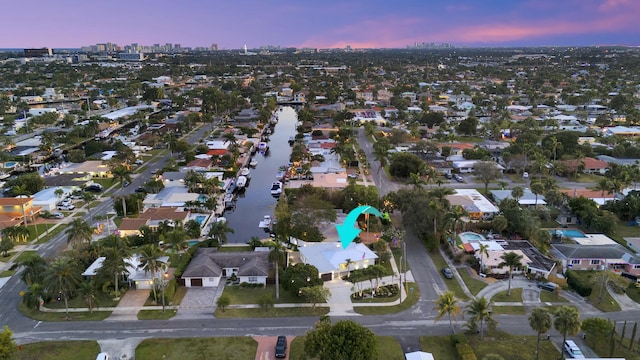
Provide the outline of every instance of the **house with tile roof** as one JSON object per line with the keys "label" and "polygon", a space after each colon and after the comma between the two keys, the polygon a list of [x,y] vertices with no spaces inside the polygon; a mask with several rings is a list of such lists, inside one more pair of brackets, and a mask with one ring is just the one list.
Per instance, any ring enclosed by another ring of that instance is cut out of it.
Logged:
{"label": "house with tile roof", "polygon": [[259,284],[265,285],[271,268],[271,264],[268,259],[269,251],[237,252],[218,252],[218,248],[199,248],[196,252],[180,278],[180,283],[186,287],[216,287],[223,281],[235,275],[240,283]]}
{"label": "house with tile roof", "polygon": [[605,192],[595,190],[583,189],[561,189],[560,192],[564,193],[567,197],[572,198],[584,197],[591,200],[595,201],[599,206],[604,204],[605,202],[610,201],[616,200],[616,198],[613,194],[609,194]]}
{"label": "house with tile roof", "polygon": [[620,273],[625,273],[640,276],[640,257],[620,244],[585,245],[581,244],[552,244],[553,252],[554,256],[561,260],[562,264],[564,270],[611,270]]}
{"label": "house with tile roof", "polygon": [[605,161],[589,157],[585,157],[580,161],[576,159],[570,160],[560,161],[560,163],[564,165],[568,172],[573,172],[580,171],[586,174],[593,174],[604,175],[609,168],[610,168],[609,164]]}

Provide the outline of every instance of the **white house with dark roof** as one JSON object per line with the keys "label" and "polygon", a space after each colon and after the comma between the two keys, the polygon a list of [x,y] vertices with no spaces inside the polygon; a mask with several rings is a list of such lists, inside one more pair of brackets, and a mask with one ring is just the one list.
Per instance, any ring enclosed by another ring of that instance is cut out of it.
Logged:
{"label": "white house with dark roof", "polygon": [[620,244],[589,245],[573,244],[553,244],[554,255],[562,261],[563,269],[580,270],[611,270],[617,272],[622,272],[638,276],[640,273],[640,257]]}
{"label": "white house with dark roof", "polygon": [[199,248],[183,273],[181,279],[186,287],[214,287],[218,286],[223,278],[231,278],[234,274],[240,283],[259,284],[265,285],[269,274],[271,264],[268,259],[269,253],[265,251],[245,252],[218,252],[216,248]]}
{"label": "white house with dark roof", "polygon": [[[301,262],[315,266],[318,270],[323,280],[329,281],[336,277],[339,277],[341,273],[351,270],[366,268],[371,265],[375,265],[375,260],[379,257],[365,245],[360,243],[350,243],[347,248],[343,249],[340,242],[327,242],[311,243],[298,240],[298,243]],[[349,260],[349,269],[347,269],[347,260]]]}

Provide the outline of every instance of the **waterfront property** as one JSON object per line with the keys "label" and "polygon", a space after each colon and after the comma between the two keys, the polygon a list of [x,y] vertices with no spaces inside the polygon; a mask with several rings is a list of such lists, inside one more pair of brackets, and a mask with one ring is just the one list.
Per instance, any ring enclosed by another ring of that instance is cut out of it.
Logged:
{"label": "waterfront property", "polygon": [[236,277],[240,283],[259,284],[266,285],[266,280],[269,274],[270,264],[268,260],[269,252],[265,251],[243,252],[218,252],[216,248],[199,248],[194,255],[189,264],[181,276],[180,283],[187,287],[215,287],[219,285],[222,279]]}
{"label": "waterfront property", "polygon": [[300,258],[303,263],[315,266],[318,270],[322,279],[328,281],[340,276],[340,274],[349,271],[364,268],[374,264],[378,256],[365,245],[360,243],[352,243],[344,250],[339,242],[322,242],[318,243],[312,242],[305,242],[301,240],[297,240],[300,254]]}

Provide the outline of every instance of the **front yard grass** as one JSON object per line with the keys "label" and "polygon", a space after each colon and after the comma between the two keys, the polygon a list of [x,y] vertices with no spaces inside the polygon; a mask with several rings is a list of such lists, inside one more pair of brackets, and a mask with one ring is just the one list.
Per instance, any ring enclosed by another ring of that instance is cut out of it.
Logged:
{"label": "front yard grass", "polygon": [[540,301],[543,302],[548,302],[552,303],[557,302],[567,302],[569,301],[565,298],[552,292],[542,290],[540,293]]}
{"label": "front yard grass", "polygon": [[450,336],[423,336],[419,338],[422,351],[429,352],[434,356],[434,359],[443,360],[458,360],[457,353],[455,346],[452,341]]}
{"label": "front yard grass", "polygon": [[612,298],[607,289],[598,285],[602,282],[600,279],[594,279],[593,276],[598,276],[598,272],[592,271],[572,271],[572,276],[576,276],[581,284],[597,284],[592,286],[592,292],[586,299],[588,302],[599,310],[605,312],[611,312],[620,311],[621,309],[618,303]]}
{"label": "front yard grass", "polygon": [[33,360],[31,359],[46,360],[73,359],[94,359],[100,351],[100,347],[96,340],[86,340],[84,341],[52,341],[32,343],[21,345],[21,349],[14,353],[10,360]]}
{"label": "front yard grass", "polygon": [[525,315],[526,313],[524,306],[492,306],[492,311],[494,315],[498,314],[507,315]]}
{"label": "front yard grass", "polygon": [[279,317],[292,317],[311,316],[320,317],[329,313],[330,309],[329,307],[318,306],[314,309],[311,307],[294,307],[278,308],[272,307],[266,310],[261,308],[226,308],[223,312],[220,308],[216,309],[214,314],[216,318],[256,318]]}
{"label": "front yard grass", "polygon": [[142,310],[138,312],[137,316],[138,320],[166,320],[170,319],[176,315],[177,310],[170,309],[166,309],[164,313],[162,310]]}
{"label": "front yard grass", "polygon": [[475,278],[470,272],[471,270],[467,267],[463,269],[458,269],[458,272],[470,291],[473,295],[477,295],[481,290],[485,288],[488,284],[481,280]]}
{"label": "front yard grass", "polygon": [[226,285],[222,294],[229,296],[231,305],[244,304],[259,304],[262,297],[266,295],[271,297],[274,303],[282,304],[285,303],[304,303],[304,299],[280,287],[280,299],[276,301],[275,294],[275,285],[268,285],[265,287],[248,287],[244,288],[236,285]]}
{"label": "front yard grass", "polygon": [[415,283],[410,282],[406,284],[408,296],[401,304],[388,306],[354,306],[354,312],[364,315],[376,315],[391,314],[406,310],[410,308],[415,305],[420,297],[420,290]]}
{"label": "front yard grass", "polygon": [[41,312],[38,310],[28,308],[21,302],[17,308],[26,316],[34,320],[55,322],[60,321],[100,321],[105,319],[111,315],[111,311],[100,311],[94,310],[92,314],[90,311],[82,312],[70,312],[68,315],[64,312]]}
{"label": "front yard grass", "polygon": [[506,290],[498,293],[494,295],[491,299],[492,302],[522,302],[522,288],[512,288],[511,290],[511,294],[507,296],[507,292]]}
{"label": "front yard grass", "polygon": [[[66,229],[66,225],[59,225],[54,228],[53,229],[53,225],[49,226],[48,234],[39,238],[36,244],[43,244],[47,242],[59,233]],[[46,230],[44,234],[47,234]]]}
{"label": "front yard grass", "polygon": [[[438,271],[439,276],[444,280],[447,285],[448,289],[454,292],[455,296],[460,300],[465,301],[469,299],[463,290],[461,286],[455,277],[452,279],[445,279],[441,272],[442,271]],[[448,266],[446,262],[442,256],[439,252],[432,252],[430,254],[435,265],[438,270]]]}
{"label": "front yard grass", "polygon": [[625,289],[627,295],[634,301],[638,303],[640,303],[640,286],[636,286],[636,283],[632,283],[627,287],[626,291]]}
{"label": "front yard grass", "polygon": [[[467,339],[474,350],[477,358],[481,359],[489,354],[496,354],[501,356],[505,359],[514,360],[536,360],[536,350],[537,336],[521,336],[513,335],[500,331],[488,331],[481,341],[479,335],[468,335]],[[557,359],[560,354],[551,341],[540,341],[540,359]]]}
{"label": "front yard grass", "polygon": [[[374,360],[403,360],[405,359],[403,351],[401,346],[395,338],[390,336],[377,336],[378,344],[378,355]],[[304,346],[305,336],[298,336],[290,343],[290,349],[289,360],[298,360],[309,359],[306,355]]]}
{"label": "front yard grass", "polygon": [[195,360],[211,358],[222,359],[255,359],[257,348],[257,343],[252,337],[221,337],[217,338],[190,338],[168,339],[146,339],[141,342],[136,349],[135,354],[135,359],[142,360],[173,359],[190,360]]}
{"label": "front yard grass", "polygon": [[[94,303],[94,312],[100,308],[109,307],[113,307],[117,306],[119,301],[114,300],[112,295],[106,294],[102,292],[98,292],[96,295],[96,299]],[[68,300],[68,308],[87,308],[88,306],[84,300],[81,296],[77,296]],[[64,301],[57,301],[53,300],[53,301],[44,304],[44,306],[50,309],[64,309],[65,307]]]}

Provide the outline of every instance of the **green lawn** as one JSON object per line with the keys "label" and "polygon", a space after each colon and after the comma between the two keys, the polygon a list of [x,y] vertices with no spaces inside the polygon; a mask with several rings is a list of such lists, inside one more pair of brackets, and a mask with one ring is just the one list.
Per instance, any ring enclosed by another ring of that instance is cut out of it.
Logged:
{"label": "green lawn", "polygon": [[354,306],[354,312],[364,315],[376,315],[391,314],[406,310],[412,307],[417,302],[420,297],[420,291],[415,283],[410,282],[406,284],[408,291],[408,297],[402,303],[398,305],[386,306]]}
{"label": "green lawn", "polygon": [[572,178],[568,181],[571,181],[581,183],[596,183],[602,180],[603,176],[596,175],[592,174],[588,174],[580,173],[578,177],[574,178]]}
{"label": "green lawn", "polygon": [[97,341],[85,340],[87,341],[55,341],[39,342],[22,345],[20,349],[11,358],[11,360],[41,360],[80,359],[94,359],[100,352],[100,347]]}
{"label": "green lawn", "polygon": [[177,312],[176,310],[166,309],[165,313],[161,310],[142,310],[138,312],[137,316],[138,320],[167,320],[175,316]]}
{"label": "green lawn", "polygon": [[276,308],[271,308],[267,310],[260,308],[240,308],[230,309],[228,308],[223,311],[217,308],[214,314],[216,318],[256,318],[279,317],[288,317],[311,316],[319,317],[329,313],[329,307],[317,306],[315,310],[310,307],[298,307]]}
{"label": "green lawn", "polygon": [[142,341],[135,350],[135,359],[140,360],[175,359],[186,360],[215,359],[251,360],[255,359],[257,348],[257,343],[252,337],[222,337],[218,338],[191,338],[169,339],[147,339]]}
{"label": "green lawn", "polygon": [[[462,287],[456,279],[457,278],[451,279],[446,279],[440,271],[438,271],[439,276],[444,280],[447,285],[449,290],[453,291],[456,297],[461,300],[465,301],[469,299],[463,290]],[[430,254],[433,261],[437,269],[441,269],[448,266],[447,264],[439,252],[432,252]]]}
{"label": "green lawn", "polygon": [[506,290],[498,293],[494,295],[491,299],[492,302],[522,302],[522,288],[513,288],[512,287],[510,296],[507,295],[507,291]]}
{"label": "green lawn", "polygon": [[[401,346],[395,338],[390,336],[377,336],[378,344],[378,355],[374,360],[405,360],[404,353]],[[291,360],[317,360],[317,358],[308,358],[304,352],[304,346],[305,336],[297,337],[291,342],[289,358]]]}
{"label": "green lawn", "polygon": [[458,357],[456,355],[456,349],[451,340],[451,336],[420,336],[420,342],[422,351],[433,353],[434,359],[441,360],[458,360]]}
{"label": "green lawn", "polygon": [[626,294],[633,300],[638,303],[640,303],[640,286],[636,286],[636,284],[632,283],[627,287],[626,292]]}
{"label": "green lawn", "polygon": [[[621,309],[619,305],[611,296],[605,288],[598,286],[594,286],[590,296],[589,295],[586,299],[589,303],[601,311],[608,312],[620,311]],[[573,271],[572,274],[581,279],[580,282],[586,284],[601,283],[600,280],[593,279],[593,277],[598,275],[598,273],[594,271]]]}
{"label": "green lawn", "polygon": [[492,308],[493,314],[514,315],[525,315],[526,313],[524,306],[493,306]]}
{"label": "green lawn", "polygon": [[488,284],[481,280],[474,277],[470,272],[469,268],[461,268],[457,270],[459,274],[467,286],[469,290],[473,295],[477,295],[480,291],[488,285]]}
{"label": "green lawn", "polygon": [[[482,341],[478,335],[471,335],[467,337],[476,354],[477,358],[480,359],[489,354],[497,354],[501,356],[505,359],[514,360],[536,360],[536,350],[537,336],[516,336],[500,331],[488,331]],[[560,354],[558,352],[551,342],[547,341],[541,341],[540,346],[540,359],[557,359]]]}
{"label": "green lawn", "polygon": [[[66,229],[66,225],[58,225],[58,226],[54,228],[52,227],[56,224],[49,224],[48,233],[48,235],[43,236],[35,243],[38,244],[43,244],[47,242],[56,235]],[[47,231],[44,232],[47,233]]]}
{"label": "green lawn", "polygon": [[46,233],[47,227],[52,225],[44,224],[46,223],[42,223],[40,224],[32,225],[28,225],[27,227],[29,231],[29,237],[28,242],[30,242],[36,238],[38,236]]}
{"label": "green lawn", "polygon": [[7,277],[9,277],[15,274],[15,270],[6,270],[2,272],[0,272],[0,278]]}
{"label": "green lawn", "polygon": [[231,305],[242,304],[260,304],[259,300],[265,295],[270,295],[275,303],[304,303],[304,299],[296,295],[289,291],[285,291],[280,285],[280,297],[279,301],[276,301],[275,292],[275,285],[268,285],[265,287],[259,287],[253,288],[249,287],[245,288],[235,285],[233,286],[229,285],[224,287],[223,295],[229,296],[231,300]]}
{"label": "green lawn", "polygon": [[640,226],[628,226],[628,221],[618,220],[614,227],[613,233],[610,237],[616,241],[624,246],[627,246],[626,241],[622,238],[627,237],[640,237]]}
{"label": "green lawn", "polygon": [[26,316],[32,319],[40,321],[49,321],[53,322],[58,321],[100,321],[105,319],[111,315],[111,311],[93,311],[93,313],[87,312],[70,312],[68,315],[64,312],[41,312],[37,310],[27,308],[23,303],[20,303],[18,307],[21,312]]}
{"label": "green lawn", "polygon": [[[604,339],[597,339],[593,337],[588,337],[584,340],[590,348],[600,356],[605,357],[609,357],[611,349],[610,348],[610,343],[608,338]],[[617,358],[624,358],[630,360],[636,360],[640,359],[637,350],[634,352],[628,349],[629,345],[628,337],[624,339],[623,344],[620,343],[619,334],[618,335],[616,343],[615,348],[612,355]],[[630,336],[629,333],[629,326],[627,329],[626,336]],[[637,344],[637,340],[635,341],[636,349],[638,349]],[[632,321],[629,325],[633,326],[632,325]]]}
{"label": "green lawn", "polygon": [[14,259],[13,260],[14,263],[17,263],[25,260],[33,254],[34,254],[37,252],[33,250],[25,250],[27,251],[23,251],[19,256]]}
{"label": "green lawn", "polygon": [[540,301],[543,302],[568,302],[568,300],[561,296],[549,291],[545,291],[543,289],[540,293]]}
{"label": "green lawn", "polygon": [[114,181],[114,178],[94,178],[92,180],[94,183],[98,183],[102,185],[103,186],[105,190],[109,188],[118,182]]}
{"label": "green lawn", "polygon": [[[96,298],[97,310],[101,307],[114,307],[118,305],[118,301],[113,300],[112,296],[101,292],[97,292]],[[68,300],[68,308],[88,308],[87,304],[81,296],[77,296]],[[65,307],[64,301],[58,301],[54,300],[50,302],[45,304],[45,307],[52,309],[64,309]]]}

